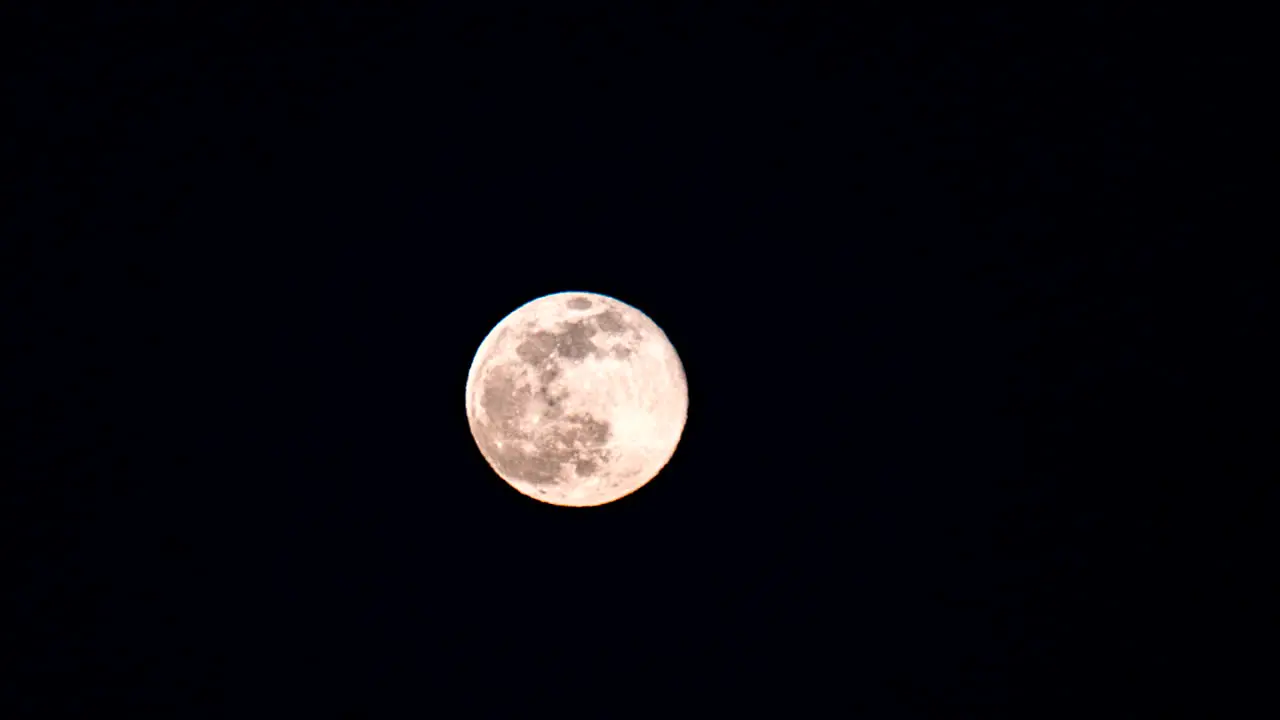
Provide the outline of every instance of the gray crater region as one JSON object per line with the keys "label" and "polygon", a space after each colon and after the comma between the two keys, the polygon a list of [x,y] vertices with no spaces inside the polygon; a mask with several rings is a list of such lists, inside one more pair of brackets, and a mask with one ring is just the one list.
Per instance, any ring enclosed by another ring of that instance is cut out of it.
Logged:
{"label": "gray crater region", "polygon": [[[528,371],[522,374],[518,365],[509,364],[495,367],[484,390],[481,404],[495,428],[477,435],[483,450],[503,472],[533,485],[559,484],[562,465],[571,464],[577,476],[589,476],[613,458],[605,447],[612,436],[610,423],[585,413],[565,414],[561,405],[568,391],[553,385],[562,374],[561,362],[580,360],[592,355],[602,357],[609,354],[590,340],[597,328],[610,335],[621,335],[629,328],[615,312],[607,311],[598,315],[567,322],[560,332],[540,330],[531,333],[516,348],[515,353]],[[532,433],[521,428],[520,420],[528,414],[530,404],[537,399],[544,407],[542,416],[551,427],[548,431]],[[591,301],[574,297],[565,304],[572,309],[583,310],[591,307]],[[537,379],[531,385],[518,382],[520,375]],[[519,441],[532,443],[535,452],[525,452]]]}

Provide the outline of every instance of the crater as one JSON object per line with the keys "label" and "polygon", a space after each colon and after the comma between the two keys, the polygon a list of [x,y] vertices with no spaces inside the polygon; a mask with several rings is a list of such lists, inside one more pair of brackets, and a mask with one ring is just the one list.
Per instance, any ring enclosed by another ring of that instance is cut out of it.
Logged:
{"label": "crater", "polygon": [[592,305],[591,301],[584,298],[576,297],[567,301],[566,306],[571,309],[578,310],[582,310],[589,309]]}

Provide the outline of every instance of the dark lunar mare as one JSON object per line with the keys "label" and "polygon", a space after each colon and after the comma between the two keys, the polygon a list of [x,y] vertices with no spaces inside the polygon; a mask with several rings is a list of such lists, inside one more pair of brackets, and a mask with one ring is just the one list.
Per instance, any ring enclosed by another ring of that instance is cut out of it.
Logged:
{"label": "dark lunar mare", "polygon": [[[605,352],[590,340],[600,322],[600,330],[621,332],[625,328],[616,314],[607,312],[594,317],[566,323],[560,333],[541,330],[529,335],[516,349],[516,354],[537,382],[534,387],[520,387],[516,380],[521,371],[515,366],[500,366],[492,371],[481,402],[494,427],[480,427],[476,434],[483,451],[507,475],[535,485],[560,483],[559,472],[563,464],[572,464],[578,476],[590,475],[612,458],[605,447],[611,435],[610,423],[584,414],[564,415],[561,402],[567,395],[566,391],[554,392],[550,386],[561,374],[559,359],[579,360],[590,355],[603,356]],[[519,429],[519,421],[536,395],[546,406],[543,417],[556,423],[549,433],[532,436]],[[514,441],[531,439],[537,446],[536,454],[526,454]],[[512,441],[499,448],[498,441],[504,438]]]}
{"label": "dark lunar mare", "polygon": [[596,315],[564,323],[560,331],[539,330],[528,335],[516,348],[516,354],[525,363],[539,370],[543,369],[547,362],[555,357],[578,360],[591,356],[602,357],[607,353],[590,339],[598,330],[610,335],[624,334],[629,328],[615,311],[606,311]]}
{"label": "dark lunar mare", "polygon": [[[589,475],[612,459],[612,454],[604,447],[611,435],[610,424],[588,415],[574,415],[563,418],[558,428],[549,434],[533,437],[518,431],[505,432],[496,427],[479,427],[476,436],[481,448],[504,475],[535,485],[552,485],[561,482],[560,471],[563,464],[572,464],[577,475],[582,476]],[[518,440],[532,440],[537,448],[535,455],[526,453],[513,443]],[[508,442],[500,447],[498,442],[504,439]]]}
{"label": "dark lunar mare", "polygon": [[627,329],[627,326],[616,312],[611,310],[596,315],[594,318],[599,329],[611,335],[616,335],[624,333]]}

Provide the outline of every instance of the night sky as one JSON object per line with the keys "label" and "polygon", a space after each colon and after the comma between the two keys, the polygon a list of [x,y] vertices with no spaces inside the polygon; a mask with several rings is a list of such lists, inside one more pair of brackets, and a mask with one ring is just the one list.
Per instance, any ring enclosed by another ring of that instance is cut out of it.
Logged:
{"label": "night sky", "polygon": [[[1178,44],[1173,15],[960,11],[919,15],[841,5],[804,11],[778,3],[623,3],[458,5],[458,11],[234,10],[226,4],[176,3],[169,10],[29,11],[16,23],[26,37],[6,75],[5,210],[0,243],[6,414],[20,419],[4,450],[7,584],[19,631],[7,636],[6,717],[527,717],[564,703],[594,716],[767,717],[1039,716],[1113,697],[1117,711],[1182,697],[1187,645],[1222,638],[1168,608],[1230,585],[1223,558],[1200,550],[1207,528],[1233,517],[1199,491],[1199,478],[1251,473],[1243,445],[1264,436],[1226,423],[1264,407],[1227,372],[1202,387],[1213,352],[1247,360],[1261,349],[1262,289],[1250,251],[1204,254],[1200,238],[1231,236],[1239,179],[1234,55]],[[568,289],[610,294],[642,310],[663,328],[682,358],[691,391],[688,423],[673,461],[650,485],[612,505],[582,510],[541,505],[508,488],[487,466],[467,428],[463,390],[474,351],[498,320],[528,300]],[[1259,515],[1276,494],[1249,495]],[[1182,506],[1200,507],[1188,532]]]}

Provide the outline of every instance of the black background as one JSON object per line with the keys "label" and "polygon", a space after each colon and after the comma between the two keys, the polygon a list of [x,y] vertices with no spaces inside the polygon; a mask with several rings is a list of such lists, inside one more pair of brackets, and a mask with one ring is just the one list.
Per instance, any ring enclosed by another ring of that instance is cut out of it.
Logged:
{"label": "black background", "polygon": [[[167,10],[27,11],[4,91],[18,130],[5,139],[4,315],[7,412],[21,424],[6,444],[6,533],[14,531],[11,717],[104,716],[109,710],[177,717],[524,716],[549,701],[582,704],[595,717],[750,710],[793,718],[865,710],[878,717],[1060,710],[1104,698],[1130,711],[1195,694],[1199,685],[1174,681],[1223,630],[1174,608],[1224,593],[1253,603],[1232,581],[1235,559],[1205,549],[1235,513],[1200,484],[1252,471],[1243,444],[1263,437],[1227,425],[1264,407],[1238,379],[1261,346],[1261,263],[1223,242],[1252,232],[1236,219],[1251,157],[1234,122],[1252,95],[1223,37],[1169,14],[956,11],[912,16],[874,6],[819,9],[728,3],[465,6],[453,11],[308,8],[291,12],[182,3]],[[474,350],[503,315],[539,295],[573,289],[611,294],[647,312],[673,340],[690,379],[690,417],[674,460],[648,487],[591,511],[543,506],[509,489],[485,465],[464,420],[463,387]],[[1254,492],[1247,512],[1264,513],[1275,495]],[[1242,522],[1225,537],[1249,541]]]}

